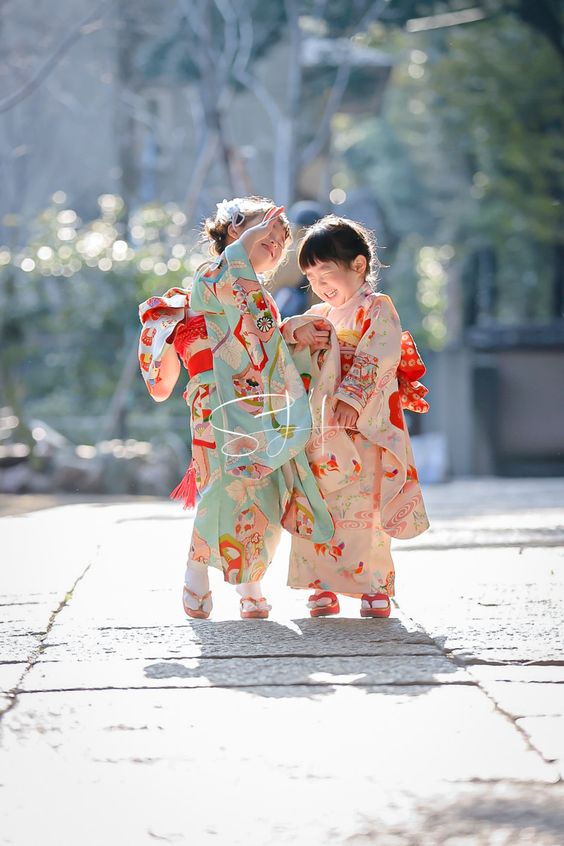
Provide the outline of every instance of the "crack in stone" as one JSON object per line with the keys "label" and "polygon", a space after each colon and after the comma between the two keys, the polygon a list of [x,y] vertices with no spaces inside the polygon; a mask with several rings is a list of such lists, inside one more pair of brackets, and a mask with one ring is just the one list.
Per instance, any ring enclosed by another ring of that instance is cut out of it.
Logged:
{"label": "crack in stone", "polygon": [[[243,653],[235,654],[180,654],[165,657],[161,655],[148,655],[123,657],[116,652],[111,654],[118,656],[121,661],[157,661],[202,660],[223,660],[242,659],[249,660],[286,658],[297,659],[315,659],[324,660],[330,658],[373,658],[377,659],[392,657],[402,658],[406,657],[425,658],[443,656],[443,652],[433,644],[422,644],[426,646],[435,647],[433,652],[422,653],[418,652],[396,652],[387,654],[379,652],[337,653],[297,653],[293,652],[283,653],[265,653],[251,655]],[[66,659],[47,659],[41,661],[41,665],[50,664],[63,664]],[[99,659],[102,663],[111,660],[105,656]],[[96,658],[84,660],[80,663],[85,663]]]}
{"label": "crack in stone", "polygon": [[25,601],[21,602],[0,602],[0,607],[5,607],[33,605],[38,605],[43,604],[38,601]]}
{"label": "crack in stone", "polygon": [[[515,729],[521,736],[528,749],[540,757],[544,762],[550,766],[554,766],[555,762],[547,757],[533,744],[532,740],[525,730],[518,722],[519,718],[502,708],[493,696],[479,679],[476,679],[477,686],[493,705],[495,710],[513,725]],[[462,669],[466,669],[472,666],[472,662],[465,661],[463,656],[457,656],[455,653],[442,649],[444,656],[452,660],[454,664]],[[494,666],[535,666],[531,662],[519,661],[515,661],[492,664]],[[485,661],[476,660],[473,665],[488,665],[489,662]],[[436,639],[433,640],[441,650],[441,648]],[[563,780],[560,776],[557,783]],[[541,663],[546,666],[546,661]]]}
{"label": "crack in stone", "polygon": [[188,685],[177,685],[173,684],[165,685],[110,686],[90,687],[66,687],[29,689],[18,691],[19,695],[52,693],[89,692],[100,692],[116,690],[125,691],[184,690],[188,691],[198,689],[232,689],[237,690],[273,688],[305,688],[313,690],[323,690],[333,687],[365,687],[370,688],[395,687],[400,688],[419,687],[480,687],[479,683],[474,680],[460,680],[447,683],[438,680],[414,681],[394,681],[378,682],[374,681],[362,682],[355,680],[354,684],[336,681],[308,683],[303,681],[293,682],[251,683],[212,683]]}
{"label": "crack in stone", "polygon": [[[45,649],[44,641],[48,636],[53,626],[58,615],[71,600],[76,588],[91,567],[95,556],[93,558],[75,580],[71,588],[66,593],[55,610],[51,612],[45,632],[38,632],[39,638],[37,645],[32,651],[27,661],[20,677],[14,686],[4,694],[9,700],[7,707],[0,711],[0,721],[16,704],[18,696],[21,692],[21,684],[32,669],[39,661],[42,654]],[[23,662],[12,662],[15,663],[25,663]]]}

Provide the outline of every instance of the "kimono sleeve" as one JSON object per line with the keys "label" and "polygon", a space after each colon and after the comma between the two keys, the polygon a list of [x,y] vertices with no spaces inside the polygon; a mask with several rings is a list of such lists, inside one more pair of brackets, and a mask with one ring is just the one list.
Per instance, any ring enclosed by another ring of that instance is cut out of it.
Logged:
{"label": "kimono sleeve", "polygon": [[160,373],[163,357],[172,342],[179,323],[185,319],[189,305],[189,292],[183,289],[173,288],[161,296],[154,296],[139,305],[139,316],[142,327],[139,340],[138,351],[138,358],[141,372],[149,394],[153,394],[155,387],[161,379]]}
{"label": "kimono sleeve", "polygon": [[287,344],[296,343],[295,331],[308,323],[313,322],[324,317],[323,312],[323,304],[315,304],[301,315],[291,316],[282,321],[281,327],[282,336]]}
{"label": "kimono sleeve", "polygon": [[341,400],[351,405],[360,413],[378,390],[382,390],[391,380],[397,378],[396,374],[401,352],[401,340],[402,332],[399,317],[390,298],[384,294],[376,297],[365,322],[364,330],[356,350],[350,370],[341,382],[335,394],[335,400]]}
{"label": "kimono sleeve", "polygon": [[213,279],[207,280],[204,274],[202,280],[222,306],[235,308],[239,314],[239,320],[232,334],[245,348],[253,366],[260,370],[265,366],[266,360],[264,342],[270,339],[274,330],[278,325],[279,319],[265,295],[252,266],[245,248],[238,241],[226,247]]}

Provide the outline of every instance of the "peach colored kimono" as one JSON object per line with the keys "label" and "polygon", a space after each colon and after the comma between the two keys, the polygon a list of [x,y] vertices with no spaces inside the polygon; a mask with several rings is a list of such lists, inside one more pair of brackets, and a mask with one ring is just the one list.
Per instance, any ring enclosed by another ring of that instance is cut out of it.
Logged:
{"label": "peach colored kimono", "polygon": [[[398,315],[390,298],[373,290],[367,282],[343,306],[333,307],[329,303],[316,304],[304,315],[287,319],[282,330],[288,345],[294,342],[294,330],[307,321],[325,319],[331,328],[331,347],[312,356],[312,385],[310,391],[313,425],[313,432],[306,448],[306,454],[335,524],[335,534],[329,542],[316,543],[297,537],[292,539],[288,584],[296,588],[317,588],[356,596],[365,593],[394,595],[394,567],[390,552],[390,537],[411,538],[425,531],[428,524],[402,407],[407,402],[398,385],[398,368],[401,359],[402,331]],[[327,425],[333,405],[339,398],[358,410],[357,431],[337,429]],[[404,348],[414,364],[418,356],[416,348],[408,343]]]}

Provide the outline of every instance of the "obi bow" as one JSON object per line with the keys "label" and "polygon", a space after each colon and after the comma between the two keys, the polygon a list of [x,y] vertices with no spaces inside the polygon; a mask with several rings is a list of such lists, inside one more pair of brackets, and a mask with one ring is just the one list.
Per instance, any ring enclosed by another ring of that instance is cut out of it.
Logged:
{"label": "obi bow", "polygon": [[429,390],[417,380],[425,374],[426,369],[417,349],[415,342],[409,331],[403,331],[401,339],[401,353],[400,362],[397,370],[397,374],[401,405],[404,409],[423,414],[429,410],[429,404],[424,398]]}

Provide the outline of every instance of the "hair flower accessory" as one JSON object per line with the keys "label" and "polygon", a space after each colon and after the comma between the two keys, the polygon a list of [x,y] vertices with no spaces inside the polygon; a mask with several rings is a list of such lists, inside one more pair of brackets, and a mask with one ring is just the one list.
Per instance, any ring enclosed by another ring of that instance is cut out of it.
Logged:
{"label": "hair flower accessory", "polygon": [[223,222],[231,221],[234,226],[239,226],[243,224],[245,220],[245,217],[238,203],[237,199],[231,200],[224,199],[216,205],[217,213],[218,218]]}

